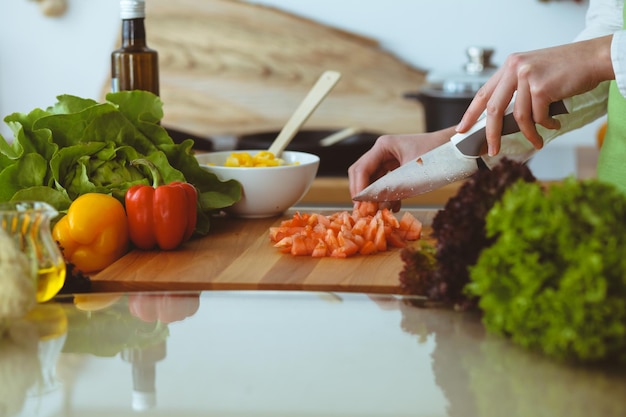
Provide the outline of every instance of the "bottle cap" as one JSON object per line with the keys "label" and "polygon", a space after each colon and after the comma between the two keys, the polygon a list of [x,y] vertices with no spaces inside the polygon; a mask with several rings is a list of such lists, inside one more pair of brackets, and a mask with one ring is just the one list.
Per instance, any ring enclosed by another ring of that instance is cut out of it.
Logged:
{"label": "bottle cap", "polygon": [[120,0],[120,13],[121,19],[130,19],[145,18],[145,0]]}
{"label": "bottle cap", "polygon": [[156,392],[146,392],[138,391],[134,390],[132,394],[132,409],[135,411],[146,411],[151,409],[155,407],[156,403]]}

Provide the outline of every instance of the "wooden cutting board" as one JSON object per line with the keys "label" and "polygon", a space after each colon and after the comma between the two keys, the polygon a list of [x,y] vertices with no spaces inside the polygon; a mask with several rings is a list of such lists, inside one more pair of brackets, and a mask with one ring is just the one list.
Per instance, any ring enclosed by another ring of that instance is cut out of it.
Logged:
{"label": "wooden cutting board", "polygon": [[[285,217],[265,219],[236,219],[222,216],[213,220],[211,232],[208,236],[188,242],[179,249],[172,251],[133,251],[106,269],[91,277],[93,291],[112,291],[211,290],[300,290],[330,292],[352,292],[400,294],[399,274],[403,267],[399,248],[368,256],[357,256],[345,259],[298,257],[279,252],[268,239],[269,228],[292,216],[294,212],[287,212]],[[416,210],[411,212],[427,226],[436,212],[430,210]]]}

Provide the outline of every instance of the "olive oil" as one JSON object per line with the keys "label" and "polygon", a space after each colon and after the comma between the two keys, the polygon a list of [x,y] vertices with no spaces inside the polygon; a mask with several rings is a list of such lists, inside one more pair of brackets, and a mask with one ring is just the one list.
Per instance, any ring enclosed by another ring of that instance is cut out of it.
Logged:
{"label": "olive oil", "polygon": [[13,241],[17,249],[23,254],[26,271],[21,272],[27,274],[34,284],[36,291],[32,294],[39,303],[45,302],[53,298],[63,287],[66,277],[66,265],[61,250],[53,238],[50,229],[50,219],[54,218],[59,214],[57,210],[47,203],[39,201],[16,201],[0,203],[0,227]]}
{"label": "olive oil", "polygon": [[37,302],[44,302],[53,298],[61,289],[65,283],[66,273],[66,267],[65,262],[61,264],[43,268],[40,268],[37,273],[37,291],[36,296]]}
{"label": "olive oil", "polygon": [[129,90],[144,90],[159,95],[159,76],[158,53],[147,46],[145,24],[145,0],[120,0],[120,16],[122,20],[122,32],[121,47],[111,53],[112,88],[113,92]]}

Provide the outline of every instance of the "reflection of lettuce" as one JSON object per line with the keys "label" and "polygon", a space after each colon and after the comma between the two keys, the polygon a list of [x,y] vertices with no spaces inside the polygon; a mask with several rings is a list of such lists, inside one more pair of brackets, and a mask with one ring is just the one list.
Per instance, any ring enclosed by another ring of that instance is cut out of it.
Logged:
{"label": "reflection of lettuce", "polygon": [[436,309],[416,308],[409,304],[400,304],[402,315],[401,328],[406,332],[415,336],[420,344],[429,338],[434,339],[435,346],[432,352],[432,368],[436,382],[448,400],[447,415],[451,417],[526,417],[559,416],[578,417],[596,416],[609,417],[626,416],[626,381],[624,377],[625,367],[573,366],[522,348],[504,338],[486,333],[478,315],[473,312],[461,312],[446,308]]}
{"label": "reflection of lettuce", "polygon": [[469,384],[475,396],[480,417],[566,416],[571,417],[608,416],[624,416],[626,412],[626,383],[623,376],[624,369],[601,369],[590,367],[578,367],[561,364],[546,357],[541,357],[518,348],[503,338],[493,336],[487,338],[481,345],[478,354],[464,357],[464,365],[469,375]]}
{"label": "reflection of lettuce", "polygon": [[67,313],[68,319],[68,335],[62,352],[71,353],[88,353],[96,356],[113,357],[126,348],[142,348],[154,345],[165,340],[169,336],[168,325],[160,323],[147,323],[135,317],[130,314],[126,296],[111,306],[102,310],[87,312],[76,309],[68,309]]}
{"label": "reflection of lettuce", "polygon": [[122,201],[126,190],[134,184],[150,184],[148,173],[128,163],[138,158],[148,159],[157,166],[165,182],[186,181],[197,187],[199,194],[199,217],[196,231],[202,234],[208,232],[210,214],[215,210],[232,205],[241,197],[241,185],[234,181],[222,182],[213,174],[200,167],[192,152],[193,141],[189,139],[179,144],[175,143],[164,128],[158,124],[163,115],[162,103],[158,97],[145,91],[126,91],[107,94],[107,101],[103,103],[68,95],[58,96],[58,102],[45,110],[36,109],[27,114],[14,113],[4,119],[13,132],[16,139],[10,144],[0,135],[0,201],[19,200],[39,200],[48,202],[60,211],[64,211],[77,196],[89,192],[110,193]]}

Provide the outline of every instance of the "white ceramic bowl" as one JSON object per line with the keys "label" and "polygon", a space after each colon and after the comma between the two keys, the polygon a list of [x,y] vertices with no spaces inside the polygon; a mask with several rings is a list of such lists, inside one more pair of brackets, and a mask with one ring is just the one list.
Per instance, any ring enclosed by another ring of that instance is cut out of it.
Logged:
{"label": "white ceramic bowl", "polygon": [[261,150],[223,151],[205,153],[196,155],[199,164],[205,169],[213,173],[222,181],[233,179],[241,183],[243,191],[241,200],[224,211],[237,217],[258,218],[277,216],[301,200],[309,189],[316,176],[320,160],[317,155],[303,152],[291,151],[284,151],[281,156],[287,165],[271,167],[228,167],[224,166],[226,159],[234,152],[246,152],[254,156]]}

